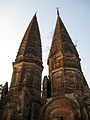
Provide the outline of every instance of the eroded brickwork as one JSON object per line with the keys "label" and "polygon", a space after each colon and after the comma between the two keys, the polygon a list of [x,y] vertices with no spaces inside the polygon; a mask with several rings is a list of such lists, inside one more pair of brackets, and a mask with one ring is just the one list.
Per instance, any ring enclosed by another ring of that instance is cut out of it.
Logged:
{"label": "eroded brickwork", "polygon": [[[90,114],[90,97],[89,88],[84,77],[81,69],[80,60],[78,53],[62,21],[59,15],[59,11],[57,11],[58,13],[58,15],[55,29],[52,42],[50,51],[48,59],[49,71],[49,76],[46,80],[46,76],[44,79],[43,86],[43,99],[44,97],[43,104],[43,120],[54,120],[52,119],[59,120],[89,120]],[[51,88],[49,92],[50,92],[49,94],[50,96],[48,98],[48,88]],[[47,86],[47,91],[46,89]],[[49,85],[48,83],[49,81]]]}
{"label": "eroded brickwork", "polygon": [[59,15],[59,11],[57,10],[58,15],[56,25],[50,50],[48,59],[49,71],[49,77],[45,76],[43,80],[43,87],[42,98],[41,95],[41,82],[43,66],[42,65],[42,54],[41,41],[37,19],[36,15],[33,17],[27,29],[20,46],[16,57],[15,62],[13,62],[13,71],[11,83],[9,90],[8,89],[8,83],[7,83],[3,86],[1,99],[0,102],[0,120],[89,120],[90,118],[90,91],[81,69],[79,54],[78,53],[75,46],[72,41]]}
{"label": "eroded brickwork", "polygon": [[42,61],[42,55],[41,40],[38,26],[37,19],[36,15],[34,15],[26,32],[24,36],[17,54],[15,62],[13,64],[13,71],[12,78],[11,82],[10,89],[7,93],[6,89],[7,90],[6,84],[3,90],[2,98],[1,102],[0,102],[2,106],[0,115],[1,119],[0,120],[40,120],[41,114],[41,86],[42,68],[43,70]]}

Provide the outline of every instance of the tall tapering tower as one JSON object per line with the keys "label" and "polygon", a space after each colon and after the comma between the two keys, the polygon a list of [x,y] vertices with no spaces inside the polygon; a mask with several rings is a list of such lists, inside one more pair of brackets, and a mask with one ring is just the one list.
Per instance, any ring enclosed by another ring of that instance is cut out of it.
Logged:
{"label": "tall tapering tower", "polygon": [[90,120],[90,90],[85,79],[82,71],[81,68],[79,55],[74,44],[73,43],[61,19],[59,15],[59,11],[57,9],[57,20],[55,29],[49,54],[48,59],[49,73],[49,77],[45,76],[43,82],[43,89],[42,98],[41,95],[41,82],[43,66],[42,63],[42,51],[40,34],[37,20],[36,13],[33,17],[27,29],[20,46],[16,57],[15,62],[13,62],[13,73],[10,88],[8,91],[8,83],[7,83],[3,86],[2,93],[0,101],[0,120]]}
{"label": "tall tapering tower", "polygon": [[3,120],[40,120],[41,108],[41,86],[42,68],[43,70],[42,61],[42,54],[41,41],[39,29],[37,19],[36,14],[35,14],[30,23],[27,29],[22,41],[19,49],[14,63],[13,64],[13,71],[11,83],[10,89],[6,97],[6,101],[2,104],[4,104],[3,107]]}
{"label": "tall tapering tower", "polygon": [[[77,51],[75,46],[72,41],[61,19],[59,15],[59,11],[57,9],[57,20],[55,29],[53,37],[50,51],[48,59],[49,71],[49,77],[44,76],[43,87],[43,120],[84,120],[89,120],[89,118],[90,110],[89,113],[84,103],[84,111],[82,116],[82,113],[81,107],[83,103],[84,86],[85,88],[85,85],[89,94],[89,89],[85,79],[82,72],[80,63],[80,59]],[[89,100],[89,97],[88,98]]]}

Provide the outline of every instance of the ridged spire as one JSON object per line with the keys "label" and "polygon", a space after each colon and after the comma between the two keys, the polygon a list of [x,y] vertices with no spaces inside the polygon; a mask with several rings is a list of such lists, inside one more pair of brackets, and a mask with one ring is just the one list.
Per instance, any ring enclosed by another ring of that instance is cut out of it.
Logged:
{"label": "ridged spire", "polygon": [[[55,29],[52,41],[52,43],[49,55],[48,61],[49,63],[49,58],[52,58],[53,55],[55,59],[56,52],[57,54],[59,51],[58,57],[59,57],[63,58],[62,63],[63,61],[63,66],[68,66],[69,64],[65,62],[65,61],[69,60],[67,61],[71,61],[70,59],[72,58],[75,62],[75,64],[78,64],[80,60],[79,57],[78,53],[69,35],[61,19],[59,15],[59,10],[57,10],[57,20]],[[79,64],[78,67],[80,69],[81,69]],[[66,59],[67,57],[67,60]]]}
{"label": "ridged spire", "polygon": [[36,14],[35,14],[32,19],[28,27],[21,43],[20,47],[18,51],[17,56],[15,61],[17,62],[15,63],[25,61],[25,62],[29,61],[27,62],[31,61],[29,62],[35,62],[40,65],[42,64],[42,54],[41,41],[39,29],[37,19]]}

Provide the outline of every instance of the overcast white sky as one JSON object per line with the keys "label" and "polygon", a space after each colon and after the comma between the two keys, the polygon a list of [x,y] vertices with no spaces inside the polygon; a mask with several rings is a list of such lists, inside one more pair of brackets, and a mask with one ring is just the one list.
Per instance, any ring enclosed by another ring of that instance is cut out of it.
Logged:
{"label": "overcast white sky", "polygon": [[43,76],[48,74],[47,59],[49,52],[49,50],[52,39],[53,32],[54,30],[57,17],[56,12],[56,7],[60,7],[60,15],[74,43],[77,43],[77,47],[81,60],[82,70],[89,85],[90,87],[90,0],[44,0],[46,1],[40,0],[0,0],[0,84],[4,84],[7,80],[10,83],[12,75],[12,63],[15,60],[19,46],[26,30],[32,18],[36,11],[38,11],[37,16],[41,35],[43,52],[43,61],[44,65]]}

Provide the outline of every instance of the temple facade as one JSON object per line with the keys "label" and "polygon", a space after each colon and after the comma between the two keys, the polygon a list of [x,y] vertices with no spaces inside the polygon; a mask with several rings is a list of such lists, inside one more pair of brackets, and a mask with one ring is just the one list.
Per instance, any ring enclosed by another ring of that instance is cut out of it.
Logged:
{"label": "temple facade", "polygon": [[47,63],[49,67],[49,74],[48,76],[44,76],[43,81],[43,89],[41,92],[41,84],[43,67],[42,56],[42,50],[40,33],[37,19],[36,14],[33,17],[26,31],[21,43],[16,57],[15,62],[13,62],[13,71],[10,88],[8,90],[8,83],[5,84],[2,90],[2,93],[0,103],[0,120],[89,120],[90,118],[90,90],[82,71],[80,61],[81,60],[75,46],[72,41],[60,17],[59,12],[57,9],[57,19],[51,46],[48,57],[48,59]]}

